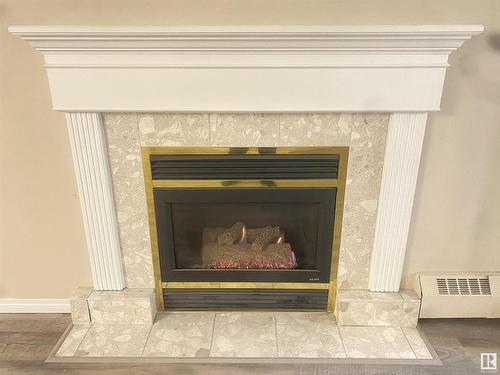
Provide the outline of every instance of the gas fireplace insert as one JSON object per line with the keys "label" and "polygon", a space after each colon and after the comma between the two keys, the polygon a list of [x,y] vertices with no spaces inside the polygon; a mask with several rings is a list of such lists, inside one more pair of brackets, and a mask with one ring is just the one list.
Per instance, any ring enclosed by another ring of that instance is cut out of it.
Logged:
{"label": "gas fireplace insert", "polygon": [[347,153],[345,148],[323,148],[281,149],[277,148],[181,149],[148,148],[143,151],[155,269],[156,287],[162,291],[157,294],[169,308],[211,308],[260,306],[279,307],[281,298],[289,306],[307,305],[315,309],[325,307],[336,272],[339,232],[342,212],[344,171]]}

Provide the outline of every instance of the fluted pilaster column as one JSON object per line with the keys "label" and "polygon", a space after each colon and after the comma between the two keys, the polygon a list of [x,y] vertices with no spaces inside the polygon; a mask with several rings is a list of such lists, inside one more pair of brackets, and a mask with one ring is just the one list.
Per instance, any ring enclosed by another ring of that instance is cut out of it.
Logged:
{"label": "fluted pilaster column", "polygon": [[414,197],[427,116],[427,113],[393,113],[390,118],[386,147],[384,164],[378,208],[374,245],[371,261],[369,281],[369,287],[370,291],[389,292],[395,292],[399,291]]}
{"label": "fluted pilaster column", "polygon": [[106,140],[101,117],[99,113],[67,113],[66,115],[80,199],[94,286],[95,290],[121,290],[125,288],[125,283],[120,248],[119,236],[107,153]]}

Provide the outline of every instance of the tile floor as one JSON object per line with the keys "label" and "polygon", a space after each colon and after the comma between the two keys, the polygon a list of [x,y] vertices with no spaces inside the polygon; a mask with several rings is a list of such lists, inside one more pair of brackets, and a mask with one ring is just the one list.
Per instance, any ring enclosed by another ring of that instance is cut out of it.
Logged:
{"label": "tile floor", "polygon": [[272,312],[242,312],[200,313],[177,312],[158,314],[153,326],[74,326],[56,353],[58,357],[113,357],[228,358],[386,358],[411,359],[433,359],[417,329],[390,327],[337,326],[332,314],[322,313]]}

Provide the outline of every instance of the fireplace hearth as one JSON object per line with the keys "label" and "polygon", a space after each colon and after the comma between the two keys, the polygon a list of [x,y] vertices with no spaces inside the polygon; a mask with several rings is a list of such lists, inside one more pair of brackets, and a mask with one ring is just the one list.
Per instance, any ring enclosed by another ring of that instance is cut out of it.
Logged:
{"label": "fireplace hearth", "polygon": [[338,257],[346,160],[348,148],[228,148],[192,149],[144,148],[143,153],[150,218],[150,230],[154,245],[157,297],[170,309],[188,309],[269,308],[326,310],[329,298],[333,302],[331,283],[335,279]]}

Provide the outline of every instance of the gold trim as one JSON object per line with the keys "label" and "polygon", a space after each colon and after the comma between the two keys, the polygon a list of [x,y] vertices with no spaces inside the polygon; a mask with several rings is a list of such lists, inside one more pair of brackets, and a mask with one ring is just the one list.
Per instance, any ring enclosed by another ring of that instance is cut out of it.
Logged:
{"label": "gold trim", "polygon": [[273,283],[273,287],[277,289],[328,289],[328,287],[329,283]]}
{"label": "gold trim", "polygon": [[312,155],[339,154],[339,150],[346,149],[349,147],[144,147],[141,149],[149,155],[201,155],[205,154],[220,155],[226,155],[230,154],[239,155],[261,155],[284,154],[308,154]]}
{"label": "gold trim", "polygon": [[337,178],[338,184],[337,189],[335,213],[334,224],[332,254],[330,276],[330,285],[327,306],[327,311],[333,313],[335,308],[337,285],[337,279],[339,259],[343,217],[347,170],[349,149],[346,147],[342,147],[337,149],[340,157]]}
{"label": "gold trim", "polygon": [[210,289],[227,288],[268,289],[330,289],[330,283],[284,283],[262,282],[187,282],[162,282],[162,288],[191,288]]}
{"label": "gold trim", "polygon": [[[164,310],[163,288],[260,288],[301,289],[328,289],[328,296],[327,311],[333,312],[336,298],[336,283],[340,248],[347,168],[349,147],[281,147],[277,148],[269,147],[230,148],[226,147],[213,148],[181,147],[144,147],[141,149],[147,202],[153,266],[155,282],[155,291],[158,310]],[[330,277],[330,283],[262,283],[240,282],[162,282],[156,228],[156,220],[154,206],[153,187],[217,188],[222,187],[233,187],[237,188],[254,187],[337,187],[332,253]],[[220,155],[236,154],[259,155],[282,154],[339,154],[339,162],[338,179],[297,180],[175,180],[159,180],[153,181],[149,156],[158,154],[177,155],[201,155],[205,154]]]}
{"label": "gold trim", "polygon": [[142,161],[145,184],[145,193],[146,197],[149,227],[152,256],[152,260],[154,276],[155,291],[157,310],[160,311],[164,310],[164,305],[163,292],[161,282],[161,273],[160,264],[158,243],[156,227],[156,219],[154,203],[151,166],[149,157],[150,153],[146,147],[141,150],[142,156]]}
{"label": "gold trim", "polygon": [[199,188],[223,188],[232,187],[236,188],[255,187],[337,187],[337,180],[332,179],[298,180],[289,179],[291,180],[156,180],[152,181],[153,188],[172,188],[185,187],[190,188],[194,187]]}

